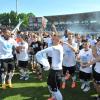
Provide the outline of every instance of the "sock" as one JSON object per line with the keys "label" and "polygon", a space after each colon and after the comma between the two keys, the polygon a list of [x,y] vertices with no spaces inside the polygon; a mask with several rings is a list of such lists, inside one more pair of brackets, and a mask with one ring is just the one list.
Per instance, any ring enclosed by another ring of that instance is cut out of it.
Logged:
{"label": "sock", "polygon": [[11,81],[14,74],[15,73],[12,72],[8,73],[8,77],[9,75],[8,80],[9,84],[11,84]]}
{"label": "sock", "polygon": [[72,81],[75,82],[76,80],[76,75],[72,76]]}
{"label": "sock", "polygon": [[85,81],[81,79],[80,78],[80,82],[83,84]]}
{"label": "sock", "polygon": [[1,77],[2,79],[2,84],[5,84],[5,82],[7,74],[6,73],[2,73]]}
{"label": "sock", "polygon": [[56,92],[52,92],[54,93],[52,94],[55,99],[58,100],[63,100],[63,98],[61,92],[59,90],[58,88]]}
{"label": "sock", "polygon": [[30,70],[26,69],[24,71],[25,76],[28,77],[29,75],[29,71]]}
{"label": "sock", "polygon": [[86,86],[90,87],[90,82],[89,81],[85,81]]}
{"label": "sock", "polygon": [[50,86],[48,84],[48,89],[51,94],[53,93]]}
{"label": "sock", "polygon": [[23,76],[24,78],[25,74],[24,69],[20,69],[20,76]]}

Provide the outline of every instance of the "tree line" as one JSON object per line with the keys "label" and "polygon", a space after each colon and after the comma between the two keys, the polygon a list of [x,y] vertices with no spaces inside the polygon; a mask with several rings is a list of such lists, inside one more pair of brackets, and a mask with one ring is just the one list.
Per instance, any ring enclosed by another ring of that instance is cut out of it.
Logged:
{"label": "tree line", "polygon": [[18,24],[19,20],[23,20],[23,22],[21,26],[22,29],[24,29],[28,28],[29,18],[31,16],[35,17],[36,16],[32,13],[26,13],[28,14],[24,13],[16,14],[16,12],[12,11],[9,13],[1,13],[0,16],[0,25],[3,26],[7,26],[14,27]]}

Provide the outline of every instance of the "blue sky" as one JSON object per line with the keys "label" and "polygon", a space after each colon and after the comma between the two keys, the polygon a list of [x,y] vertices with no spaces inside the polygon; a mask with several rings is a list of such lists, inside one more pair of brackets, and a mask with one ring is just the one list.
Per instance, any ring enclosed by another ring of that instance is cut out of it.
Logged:
{"label": "blue sky", "polygon": [[[23,13],[27,13],[31,12],[34,13],[37,17],[42,16],[56,15],[67,14],[78,13],[87,12],[96,11],[100,11],[100,0],[17,0],[18,2],[18,13],[25,12]],[[11,10],[16,11],[16,0],[0,0],[0,13],[6,12],[10,12]]]}

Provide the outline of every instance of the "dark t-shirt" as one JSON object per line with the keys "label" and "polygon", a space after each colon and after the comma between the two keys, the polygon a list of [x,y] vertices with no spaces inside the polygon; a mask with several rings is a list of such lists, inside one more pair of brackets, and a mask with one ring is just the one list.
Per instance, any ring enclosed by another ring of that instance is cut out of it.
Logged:
{"label": "dark t-shirt", "polygon": [[41,50],[42,43],[39,41],[35,41],[37,42],[32,42],[30,46],[30,48],[31,46],[33,50],[33,54],[35,54],[39,51]]}

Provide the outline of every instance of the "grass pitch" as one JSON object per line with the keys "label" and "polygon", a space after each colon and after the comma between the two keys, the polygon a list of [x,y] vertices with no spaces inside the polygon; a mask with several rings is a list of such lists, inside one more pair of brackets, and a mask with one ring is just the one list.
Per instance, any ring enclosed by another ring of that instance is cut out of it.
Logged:
{"label": "grass pitch", "polygon": [[[8,88],[6,90],[2,90],[0,86],[0,100],[47,100],[50,95],[48,90],[46,82],[48,74],[47,76],[47,73],[44,73],[44,77],[43,81],[38,80],[35,74],[31,73],[30,72],[30,76],[29,80],[25,81],[26,80],[20,80],[19,78],[19,74],[14,75],[13,80],[13,87],[12,89]],[[91,94],[92,96],[95,92],[96,93],[94,88],[93,87],[92,83],[91,85],[91,89],[90,91],[86,93],[82,92],[82,90],[80,88],[80,82],[77,82],[77,88],[73,89],[71,87],[70,81],[68,81],[65,89],[61,90],[62,94],[64,99],[62,100],[94,100],[91,98]]]}

